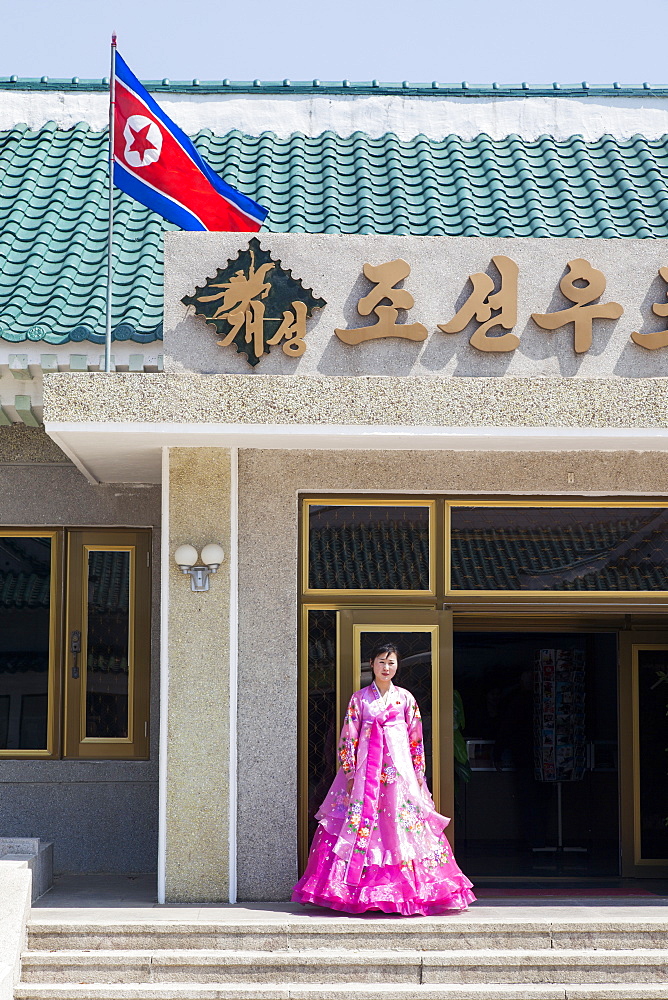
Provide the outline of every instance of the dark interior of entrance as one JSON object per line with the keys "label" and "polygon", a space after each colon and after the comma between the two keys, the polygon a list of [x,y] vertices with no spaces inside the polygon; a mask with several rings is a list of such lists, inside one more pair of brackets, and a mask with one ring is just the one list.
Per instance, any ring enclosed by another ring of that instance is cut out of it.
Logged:
{"label": "dark interior of entrance", "polygon": [[617,721],[617,633],[479,632],[454,632],[454,687],[460,693],[465,719],[464,731],[470,769],[456,776],[457,857],[470,876],[567,877],[613,876],[619,874],[619,819]]}

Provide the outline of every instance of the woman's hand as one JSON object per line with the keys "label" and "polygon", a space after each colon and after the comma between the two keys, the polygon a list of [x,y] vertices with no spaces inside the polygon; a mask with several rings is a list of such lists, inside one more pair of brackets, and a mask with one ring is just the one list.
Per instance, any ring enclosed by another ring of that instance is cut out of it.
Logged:
{"label": "woman's hand", "polygon": [[346,793],[349,798],[352,792],[354,781],[354,776],[350,776],[347,781],[346,789]]}
{"label": "woman's hand", "polygon": [[424,778],[421,776],[417,776],[418,783],[421,789],[423,786],[424,782]]}

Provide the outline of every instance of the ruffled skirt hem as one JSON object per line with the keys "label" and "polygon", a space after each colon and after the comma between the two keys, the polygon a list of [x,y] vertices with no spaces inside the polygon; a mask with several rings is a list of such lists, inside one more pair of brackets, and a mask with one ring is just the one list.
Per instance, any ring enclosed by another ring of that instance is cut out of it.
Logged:
{"label": "ruffled skirt hem", "polygon": [[371,910],[410,916],[416,915],[431,916],[449,912],[465,910],[475,899],[471,882],[459,869],[453,857],[443,864],[416,862],[404,865],[369,866],[365,868],[359,885],[350,885],[345,882],[346,863],[332,852],[334,840],[322,827],[317,827],[306,871],[293,890],[292,901],[350,913],[360,913]]}

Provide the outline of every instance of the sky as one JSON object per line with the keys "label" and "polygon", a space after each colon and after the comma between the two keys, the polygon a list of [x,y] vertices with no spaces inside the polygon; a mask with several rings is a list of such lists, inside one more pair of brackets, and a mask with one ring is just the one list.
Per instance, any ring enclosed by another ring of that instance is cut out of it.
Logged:
{"label": "sky", "polygon": [[625,0],[467,0],[235,0],[115,0],[0,0],[0,76],[101,78],[108,73],[110,33],[117,31],[119,50],[140,79],[204,80],[366,80],[459,83],[575,83],[668,84],[666,41],[668,34],[668,0],[646,0],[636,5]]}

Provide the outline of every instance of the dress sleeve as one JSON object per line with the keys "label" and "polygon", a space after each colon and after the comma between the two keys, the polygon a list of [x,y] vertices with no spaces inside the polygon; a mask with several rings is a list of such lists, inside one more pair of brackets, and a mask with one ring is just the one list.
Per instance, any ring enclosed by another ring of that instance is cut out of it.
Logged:
{"label": "dress sleeve", "polygon": [[342,729],[339,743],[338,754],[342,768],[348,776],[354,774],[356,767],[356,759],[358,743],[360,715],[359,707],[354,694],[349,703]]}
{"label": "dress sleeve", "polygon": [[417,703],[414,698],[411,698],[406,710],[410,752],[414,770],[418,778],[424,778],[426,765],[425,760],[421,714]]}

